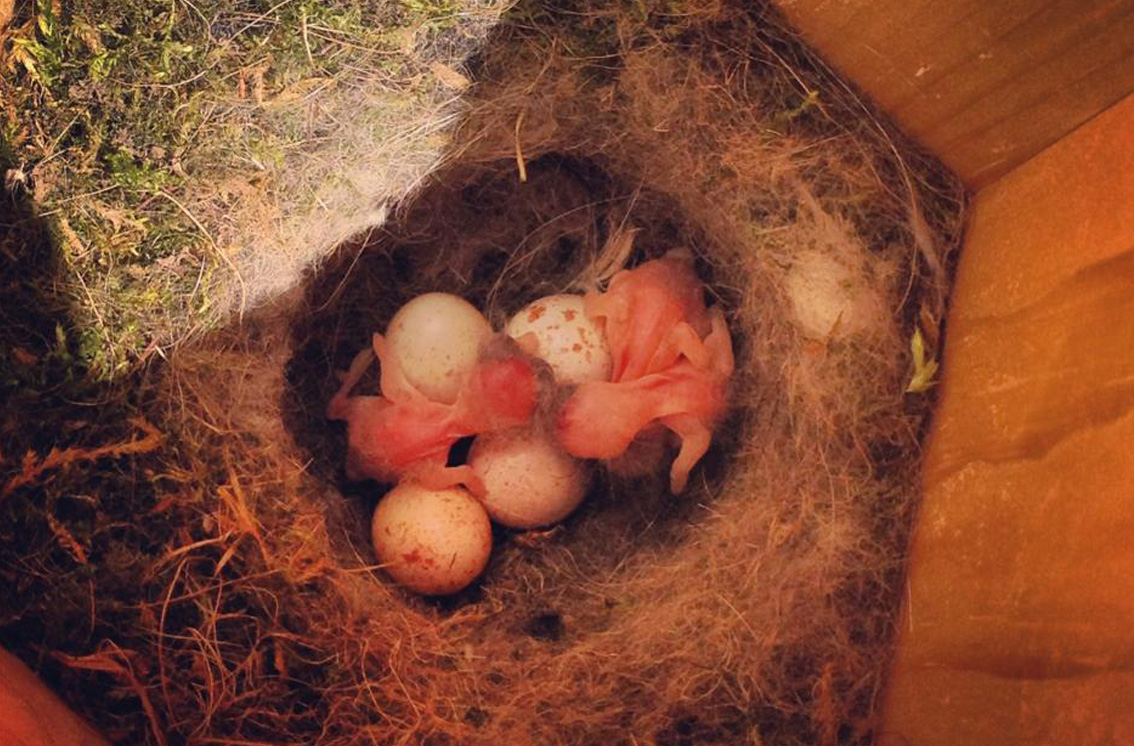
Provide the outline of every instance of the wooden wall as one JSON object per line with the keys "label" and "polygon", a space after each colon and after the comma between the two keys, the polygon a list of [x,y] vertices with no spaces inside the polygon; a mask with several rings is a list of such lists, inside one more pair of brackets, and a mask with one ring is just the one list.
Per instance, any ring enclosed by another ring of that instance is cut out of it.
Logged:
{"label": "wooden wall", "polygon": [[1134,744],[1134,423],[1134,95],[978,193],[960,264],[947,327],[942,390],[927,451],[924,495],[910,557],[908,598],[879,746],[1001,746]]}
{"label": "wooden wall", "polygon": [[923,501],[910,552],[908,590],[895,661],[875,742],[882,746],[1134,745],[1134,362],[1134,0],[775,0],[812,46],[977,191],[947,322],[941,394],[926,454]]}
{"label": "wooden wall", "polygon": [[972,187],[980,188],[1017,166],[1134,90],[1134,0],[775,0],[791,21],[828,61],[887,111],[905,130],[938,155]]}

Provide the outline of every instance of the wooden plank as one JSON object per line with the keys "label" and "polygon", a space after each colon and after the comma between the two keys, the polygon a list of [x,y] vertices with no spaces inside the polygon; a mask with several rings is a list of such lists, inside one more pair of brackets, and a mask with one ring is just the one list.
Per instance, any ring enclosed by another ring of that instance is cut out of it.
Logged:
{"label": "wooden plank", "polygon": [[[1134,312],[1120,313],[1121,304],[1134,301],[1134,95],[977,195],[954,290],[949,326],[949,376],[944,403],[955,416],[938,418],[927,472],[939,478],[963,465],[976,452],[983,458],[1019,458],[1042,449],[1057,439],[1065,427],[1113,416],[1132,399],[1134,380],[1123,380],[1134,363],[1134,348],[1117,355],[1112,342],[1134,334]],[[996,354],[984,354],[989,343],[997,345]]]}
{"label": "wooden plank", "polygon": [[5,650],[0,649],[0,744],[7,746],[110,746],[107,742],[70,711],[23,663]]}
{"label": "wooden plank", "polygon": [[911,551],[908,601],[878,744],[1002,746],[1073,743],[1091,746],[1134,741],[1134,592],[1134,361],[1134,97],[1130,97],[978,194],[950,310],[942,392],[927,453],[924,499]]}
{"label": "wooden plank", "polygon": [[885,110],[910,134],[934,152],[972,187],[982,187],[1022,163],[1134,90],[1134,0],[775,0],[811,45]]}

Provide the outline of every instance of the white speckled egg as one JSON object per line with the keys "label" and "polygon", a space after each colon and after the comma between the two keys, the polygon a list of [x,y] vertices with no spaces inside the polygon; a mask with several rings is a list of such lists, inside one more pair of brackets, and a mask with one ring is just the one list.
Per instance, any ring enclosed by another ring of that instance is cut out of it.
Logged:
{"label": "white speckled egg", "polygon": [[809,249],[802,252],[797,256],[785,279],[785,284],[799,328],[811,339],[846,338],[862,335],[877,327],[885,317],[883,292],[865,275],[862,262]]}
{"label": "white speckled egg", "polygon": [[372,522],[372,538],[377,557],[391,577],[406,588],[425,595],[444,595],[454,593],[468,586],[486,567],[492,548],[491,526],[485,509],[469,492],[459,487],[435,491],[404,481],[382,498],[375,511]]}
{"label": "white speckled egg", "polygon": [[608,381],[611,373],[611,355],[601,328],[585,314],[583,296],[564,294],[544,297],[526,306],[509,321],[505,331],[513,338],[518,339],[529,333],[534,334],[538,349],[537,355],[551,366],[557,381],[562,384],[577,384],[587,381]]}
{"label": "white speckled egg", "polygon": [[416,297],[401,307],[388,325],[386,339],[389,351],[403,368],[407,380],[430,400],[446,404],[455,402],[465,376],[475,365],[481,345],[492,333],[491,325],[475,307],[460,297],[445,293],[427,293]]}
{"label": "white speckled egg", "polygon": [[590,475],[590,464],[570,456],[552,439],[535,434],[525,428],[484,434],[475,439],[468,462],[485,485],[484,505],[492,519],[505,526],[524,529],[550,525],[565,518],[581,503],[586,492]]}

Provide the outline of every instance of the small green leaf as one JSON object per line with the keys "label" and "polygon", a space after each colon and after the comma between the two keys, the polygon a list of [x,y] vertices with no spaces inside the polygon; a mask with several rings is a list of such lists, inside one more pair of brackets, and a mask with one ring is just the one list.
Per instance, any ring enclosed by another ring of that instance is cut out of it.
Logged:
{"label": "small green leaf", "polygon": [[926,358],[926,354],[924,338],[919,328],[915,328],[911,343],[911,349],[914,366],[914,373],[906,389],[906,393],[923,393],[935,385],[934,377],[939,366],[936,360]]}
{"label": "small green leaf", "polygon": [[816,90],[808,90],[806,95],[797,106],[788,110],[781,111],[776,114],[773,120],[777,125],[781,125],[793,120],[812,108],[819,104],[819,92]]}

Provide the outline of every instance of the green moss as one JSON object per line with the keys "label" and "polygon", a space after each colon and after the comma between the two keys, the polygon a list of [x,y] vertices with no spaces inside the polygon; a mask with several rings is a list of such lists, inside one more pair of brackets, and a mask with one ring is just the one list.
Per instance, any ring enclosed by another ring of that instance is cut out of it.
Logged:
{"label": "green moss", "polygon": [[438,28],[446,28],[452,25],[461,7],[459,0],[402,0],[407,11],[418,16],[426,22]]}
{"label": "green moss", "polygon": [[402,4],[341,0],[280,3],[263,0],[215,0],[204,7],[161,0],[81,0],[60,6],[39,0],[22,5],[8,40],[11,74],[0,80],[0,97],[8,103],[0,154],[28,177],[41,213],[49,218],[62,260],[63,287],[70,287],[76,305],[102,340],[101,350],[85,343],[93,369],[108,375],[123,369],[153,342],[166,343],[190,328],[208,325],[218,304],[209,290],[224,279],[213,229],[224,217],[224,203],[211,200],[217,185],[286,170],[287,158],[304,136],[296,108],[273,104],[300,97],[306,81],[328,81],[369,69],[389,80],[404,67],[405,31],[455,16],[457,0],[408,0]]}
{"label": "green moss", "polygon": [[105,161],[109,177],[115,184],[128,190],[155,193],[160,191],[171,178],[169,172],[156,167],[150,162],[135,157],[124,151],[119,150],[106,157]]}

